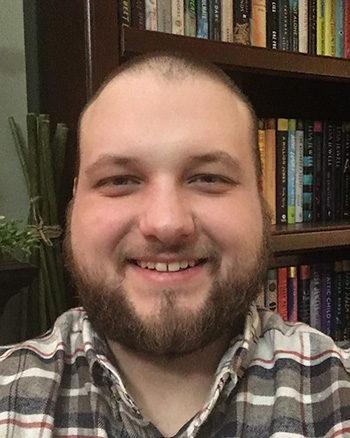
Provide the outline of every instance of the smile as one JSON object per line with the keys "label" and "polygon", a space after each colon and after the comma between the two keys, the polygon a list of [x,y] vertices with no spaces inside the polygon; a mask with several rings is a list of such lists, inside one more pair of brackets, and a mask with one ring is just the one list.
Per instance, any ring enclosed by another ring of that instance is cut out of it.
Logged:
{"label": "smile", "polygon": [[160,272],[176,272],[197,266],[206,262],[208,259],[199,259],[197,260],[188,260],[176,261],[168,263],[162,262],[147,261],[143,261],[133,260],[132,262],[141,268],[144,269],[154,270]]}

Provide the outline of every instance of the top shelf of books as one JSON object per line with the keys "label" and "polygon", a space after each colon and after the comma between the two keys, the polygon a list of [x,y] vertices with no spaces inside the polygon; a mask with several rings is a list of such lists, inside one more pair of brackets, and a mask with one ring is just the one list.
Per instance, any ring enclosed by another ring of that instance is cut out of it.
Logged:
{"label": "top shelf of books", "polygon": [[350,83],[350,60],[341,58],[275,50],[265,48],[248,46],[232,43],[208,40],[197,38],[163,33],[154,31],[142,30],[131,27],[123,26],[121,33],[121,58],[127,58],[154,50],[177,51],[186,51],[197,54],[219,65],[227,71],[237,71],[289,77],[340,81]]}

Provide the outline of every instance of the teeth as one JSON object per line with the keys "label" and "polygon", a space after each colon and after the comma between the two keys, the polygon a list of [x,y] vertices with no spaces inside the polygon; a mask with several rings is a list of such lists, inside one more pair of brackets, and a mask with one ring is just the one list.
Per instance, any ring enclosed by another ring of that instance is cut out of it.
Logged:
{"label": "teeth", "polygon": [[180,264],[180,268],[182,269],[186,269],[188,266],[188,261],[181,261]]}
{"label": "teeth", "polygon": [[162,272],[166,272],[167,270],[167,264],[165,263],[156,263],[155,265],[155,269],[158,271]]}
{"label": "teeth", "polygon": [[189,261],[188,263],[190,267],[194,267],[195,265],[195,261],[193,260]]}
{"label": "teeth", "polygon": [[191,261],[183,260],[185,261],[177,262],[172,262],[168,264],[167,263],[159,262],[155,263],[157,262],[136,261],[137,265],[143,269],[151,269],[151,270],[155,269],[156,271],[163,272],[176,272],[182,269],[185,269],[189,267],[193,267],[197,264],[195,260],[189,260]]}
{"label": "teeth", "polygon": [[180,263],[176,262],[172,262],[174,263],[169,263],[168,266],[168,271],[175,272],[175,271],[179,271],[180,269]]}

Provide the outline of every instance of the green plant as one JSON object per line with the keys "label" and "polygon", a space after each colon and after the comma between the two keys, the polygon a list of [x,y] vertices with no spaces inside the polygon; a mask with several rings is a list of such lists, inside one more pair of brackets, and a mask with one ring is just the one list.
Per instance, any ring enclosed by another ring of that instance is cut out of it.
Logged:
{"label": "green plant", "polygon": [[33,232],[27,229],[20,229],[20,221],[13,220],[6,222],[4,216],[0,216],[0,255],[5,257],[16,258],[20,258],[21,256],[28,257],[32,252],[39,244],[39,240],[33,233]]}

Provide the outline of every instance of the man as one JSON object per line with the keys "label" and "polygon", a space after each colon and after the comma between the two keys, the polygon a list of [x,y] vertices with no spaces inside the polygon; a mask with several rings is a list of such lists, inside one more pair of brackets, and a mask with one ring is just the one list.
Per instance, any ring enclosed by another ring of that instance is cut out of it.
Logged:
{"label": "man", "polygon": [[181,55],[154,54],[138,58],[126,64],[105,83],[81,116],[79,161],[72,202],[68,210],[65,249],[68,265],[76,282],[83,308],[72,310],[60,317],[49,334],[6,350],[0,360],[1,437],[170,437],[330,437],[350,435],[350,353],[337,348],[330,338],[302,324],[285,324],[277,314],[255,307],[254,300],[263,284],[269,256],[269,214],[262,197],[261,167],[257,142],[256,118],[248,101],[221,71],[210,65]]}

